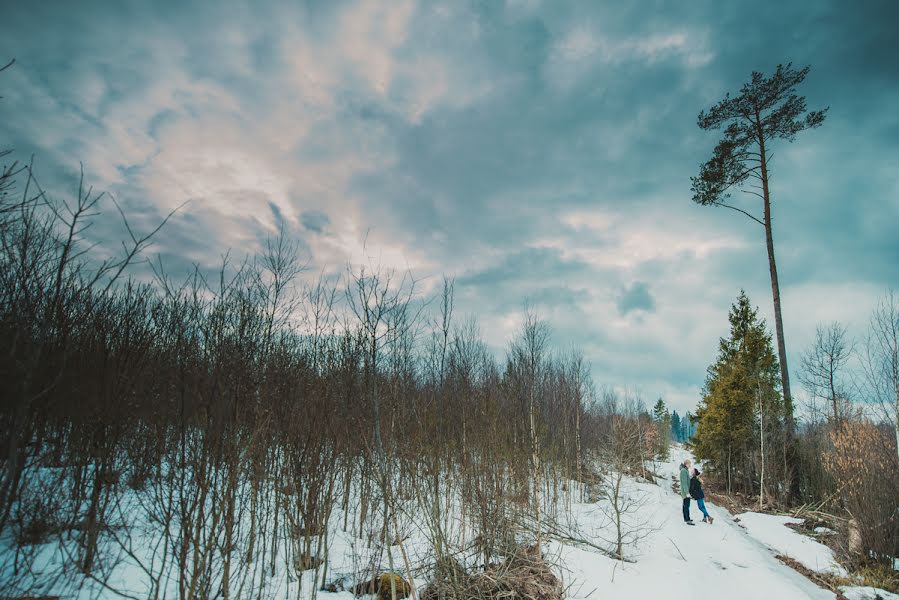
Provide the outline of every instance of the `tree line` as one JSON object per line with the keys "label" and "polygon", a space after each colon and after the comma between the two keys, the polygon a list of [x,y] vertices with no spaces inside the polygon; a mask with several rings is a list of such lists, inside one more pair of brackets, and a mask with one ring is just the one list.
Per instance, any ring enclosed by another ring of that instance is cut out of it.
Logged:
{"label": "tree line", "polygon": [[[422,515],[434,558],[434,573],[456,573],[455,558],[465,549],[487,565],[520,547],[523,535],[537,545],[558,528],[560,510],[600,485],[594,461],[606,457],[621,469],[642,469],[656,442],[651,419],[639,403],[595,387],[582,354],[552,350],[549,327],[530,311],[500,360],[487,348],[475,320],[454,314],[454,281],[445,279],[436,294],[425,296],[413,276],[371,263],[347,266],[343,275],[309,278],[299,247],[286,233],[272,237],[258,255],[175,279],[156,261],[154,283],[141,283],[127,275],[155,232],[138,233],[124,220],[131,239],[119,257],[100,258],[83,235],[106,200],[82,184],[72,200],[52,198],[40,189],[32,166],[11,163],[0,176],[0,338],[8,341],[0,358],[0,533],[15,541],[15,554],[6,554],[0,594],[42,593],[87,581],[107,588],[118,565],[137,567],[149,597],[266,597],[276,573],[297,581],[313,570],[317,589],[330,589],[340,582],[329,569],[329,534],[335,522],[367,547],[360,573],[407,573],[411,567],[402,545],[412,515]],[[32,577],[46,543],[55,543],[64,556],[55,573]],[[621,559],[628,536],[620,524],[608,551]]]}

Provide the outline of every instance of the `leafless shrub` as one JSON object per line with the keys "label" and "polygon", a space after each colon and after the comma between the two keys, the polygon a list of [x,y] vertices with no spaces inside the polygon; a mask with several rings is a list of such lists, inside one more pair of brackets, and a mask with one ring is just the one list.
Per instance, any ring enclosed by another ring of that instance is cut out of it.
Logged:
{"label": "leafless shrub", "polygon": [[[846,510],[851,518],[844,538],[847,543],[843,553],[854,563],[863,564],[871,562],[891,565],[894,558],[899,552],[899,514],[896,500],[899,496],[899,470],[891,432],[868,422],[850,422],[832,433],[833,451],[825,457],[827,467],[838,482],[846,501]],[[857,540],[856,544],[849,543],[854,536]]]}
{"label": "leafless shrub", "polygon": [[423,592],[421,600],[456,599],[460,600],[479,599],[525,598],[536,600],[558,600],[563,598],[563,586],[550,565],[540,553],[536,545],[520,548],[501,562],[488,565],[482,570],[470,573],[466,573],[459,568],[441,572],[441,577],[434,580]]}

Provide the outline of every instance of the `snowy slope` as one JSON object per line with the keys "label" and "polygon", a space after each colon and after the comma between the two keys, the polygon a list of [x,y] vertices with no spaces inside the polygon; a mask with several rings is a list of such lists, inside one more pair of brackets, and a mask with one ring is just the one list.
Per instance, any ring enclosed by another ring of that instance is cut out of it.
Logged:
{"label": "snowy slope", "polygon": [[[776,559],[771,551],[741,528],[725,510],[706,503],[707,508],[716,521],[713,525],[702,523],[694,503],[692,511],[697,526],[686,526],[682,520],[680,495],[672,491],[666,480],[664,487],[634,483],[630,491],[640,494],[646,499],[641,512],[649,518],[655,530],[631,552],[637,563],[620,563],[596,553],[569,546],[555,546],[567,571],[563,574],[569,586],[569,598],[605,597],[685,599],[699,597],[739,599],[744,598],[835,598],[835,594],[820,588]],[[677,466],[688,454],[680,447],[673,447],[670,461],[659,467],[659,473],[667,477],[677,474]],[[591,518],[589,506],[578,506],[583,521]]]}
{"label": "snowy slope", "polygon": [[849,573],[837,563],[831,549],[809,537],[790,529],[786,524],[801,524],[802,520],[784,516],[748,512],[737,516],[750,535],[760,541],[780,554],[788,556],[798,561],[806,567],[814,571],[847,577]]}
{"label": "snowy slope", "polygon": [[870,587],[859,586],[855,587],[840,587],[840,591],[845,595],[848,600],[899,600],[899,595],[895,594],[876,588]]}

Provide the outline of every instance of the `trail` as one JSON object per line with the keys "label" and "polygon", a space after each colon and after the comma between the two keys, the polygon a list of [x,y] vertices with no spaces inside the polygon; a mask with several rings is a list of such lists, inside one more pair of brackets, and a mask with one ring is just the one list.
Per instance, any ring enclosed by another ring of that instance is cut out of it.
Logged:
{"label": "trail", "polygon": [[[681,500],[667,482],[688,453],[673,446],[670,461],[659,466],[659,474],[666,477],[666,485],[662,487],[645,483],[631,482],[627,493],[644,498],[644,503],[636,514],[636,520],[647,519],[654,530],[630,553],[637,563],[621,563],[592,552],[568,546],[555,546],[565,570],[566,583],[570,585],[569,598],[653,598],[684,599],[701,597],[738,599],[745,598],[791,598],[834,599],[836,594],[819,587],[774,557],[774,552],[748,534],[725,509],[706,503],[706,507],[715,520],[712,526],[701,522],[702,515],[691,501],[691,515],[697,525],[684,525],[681,514]],[[578,506],[580,524],[586,532],[591,529],[591,518],[599,526],[598,515],[587,505]]]}

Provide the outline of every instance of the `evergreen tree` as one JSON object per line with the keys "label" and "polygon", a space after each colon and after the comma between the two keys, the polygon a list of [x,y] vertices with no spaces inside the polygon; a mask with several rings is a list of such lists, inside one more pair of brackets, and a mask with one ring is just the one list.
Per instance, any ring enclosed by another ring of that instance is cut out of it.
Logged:
{"label": "evergreen tree", "polygon": [[656,446],[655,450],[656,456],[659,460],[667,460],[669,453],[669,448],[671,440],[671,417],[667,408],[662,398],[660,397],[654,407],[652,417],[656,427]]}
{"label": "evergreen tree", "polygon": [[[757,492],[762,473],[773,475],[775,449],[784,458],[783,430],[784,418],[779,386],[780,378],[779,366],[765,322],[759,319],[757,310],[753,309],[746,293],[742,291],[729,312],[730,336],[720,339],[718,358],[709,368],[701,402],[696,415],[697,427],[693,441],[696,457],[708,461],[712,471],[725,477],[729,491],[736,489],[751,494]],[[786,476],[781,462],[780,475]]]}
{"label": "evergreen tree", "polygon": [[683,441],[681,433],[681,418],[675,409],[671,416],[671,434],[674,441],[681,442]]}

